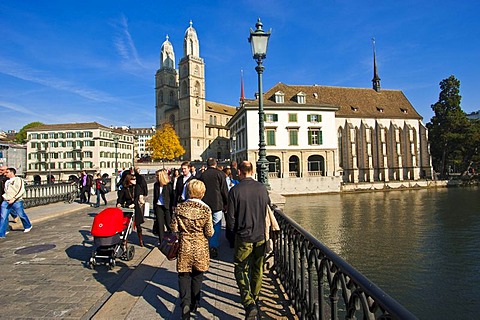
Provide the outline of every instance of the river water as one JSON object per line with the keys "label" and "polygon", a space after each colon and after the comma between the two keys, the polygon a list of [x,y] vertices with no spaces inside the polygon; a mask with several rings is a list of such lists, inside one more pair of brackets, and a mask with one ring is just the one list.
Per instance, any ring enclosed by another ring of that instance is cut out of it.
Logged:
{"label": "river water", "polygon": [[403,305],[420,319],[479,319],[480,302],[480,188],[474,187],[378,192],[298,196],[288,196],[284,212],[363,274],[388,294]]}

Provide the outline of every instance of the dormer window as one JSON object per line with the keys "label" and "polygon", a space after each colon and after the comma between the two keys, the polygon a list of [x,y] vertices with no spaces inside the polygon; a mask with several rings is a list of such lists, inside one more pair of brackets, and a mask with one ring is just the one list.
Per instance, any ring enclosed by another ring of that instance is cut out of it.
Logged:
{"label": "dormer window", "polygon": [[318,99],[318,94],[317,93],[313,93],[313,97],[316,99]]}
{"label": "dormer window", "polygon": [[306,97],[305,93],[301,92],[297,94],[297,103],[301,104],[305,104]]}
{"label": "dormer window", "polygon": [[407,109],[401,108],[400,108],[401,112],[405,114],[409,113],[407,111]]}
{"label": "dormer window", "polygon": [[280,91],[277,91],[275,94],[275,102],[278,103],[284,103],[284,93]]}
{"label": "dormer window", "polygon": [[377,111],[381,113],[385,112],[384,111],[384,108],[380,107],[377,107]]}
{"label": "dormer window", "polygon": [[358,107],[351,106],[351,110],[355,112],[358,112]]}

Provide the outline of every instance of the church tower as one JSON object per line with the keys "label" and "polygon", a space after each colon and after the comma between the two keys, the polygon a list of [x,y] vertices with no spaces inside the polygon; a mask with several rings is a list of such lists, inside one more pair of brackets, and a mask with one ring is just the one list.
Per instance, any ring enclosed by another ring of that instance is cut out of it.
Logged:
{"label": "church tower", "polygon": [[175,122],[178,116],[178,76],[177,71],[175,68],[175,57],[173,47],[169,40],[168,34],[165,41],[161,46],[160,61],[160,69],[156,71],[155,80],[156,116],[156,128],[160,127],[162,123],[169,121],[175,127]]}
{"label": "church tower", "polygon": [[199,56],[199,43],[196,31],[193,27],[190,20],[190,27],[185,31],[184,42],[184,54],[179,63],[179,79],[178,118],[178,127],[175,128],[181,143],[186,152],[183,158],[193,160],[201,160],[205,149],[205,75],[205,68],[203,59]]}

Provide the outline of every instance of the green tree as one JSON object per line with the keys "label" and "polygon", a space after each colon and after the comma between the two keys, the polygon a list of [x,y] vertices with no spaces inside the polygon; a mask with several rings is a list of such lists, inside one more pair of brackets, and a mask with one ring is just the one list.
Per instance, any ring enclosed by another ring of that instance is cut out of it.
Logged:
{"label": "green tree", "polygon": [[460,104],[461,100],[460,91],[460,82],[453,75],[448,78],[441,81],[440,86],[441,91],[439,95],[439,100],[431,106],[435,114],[427,125],[429,132],[429,140],[433,166],[436,171],[441,173],[443,178],[447,172],[447,165],[453,165],[462,170],[464,165],[467,146],[463,144],[468,136],[470,129],[470,122],[461,108]]}
{"label": "green tree", "polygon": [[23,127],[15,136],[15,138],[14,140],[16,143],[23,144],[25,143],[27,139],[27,135],[26,130],[32,128],[37,127],[43,125],[43,123],[41,122],[31,122]]}
{"label": "green tree", "polygon": [[178,137],[174,129],[171,124],[165,123],[158,129],[156,131],[155,135],[151,139],[146,142],[146,146],[152,150],[152,158],[155,160],[172,160],[179,157],[185,153],[185,149],[181,145]]}

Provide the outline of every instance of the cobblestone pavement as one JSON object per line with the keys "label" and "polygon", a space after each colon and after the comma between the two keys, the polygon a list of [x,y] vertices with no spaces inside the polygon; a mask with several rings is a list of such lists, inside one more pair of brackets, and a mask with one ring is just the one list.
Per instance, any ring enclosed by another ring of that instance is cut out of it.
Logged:
{"label": "cobblestone pavement", "polygon": [[[105,207],[95,208],[86,207],[79,211],[34,224],[32,230],[28,233],[23,233],[21,223],[11,224],[16,230],[11,231],[5,239],[0,241],[0,267],[2,271],[0,277],[0,285],[1,289],[0,302],[1,310],[0,319],[26,319],[51,318],[74,319],[87,318],[96,311],[121,284],[125,279],[150,251],[149,247],[143,248],[135,245],[135,255],[133,260],[129,261],[117,260],[117,265],[112,271],[105,266],[98,266],[93,270],[89,269],[86,263],[92,252],[92,238],[89,233],[93,220],[93,216]],[[156,240],[147,234],[145,238],[146,243],[156,244]],[[135,232],[129,238],[133,244],[138,243]],[[151,225],[152,221],[147,221],[145,227]]]}

